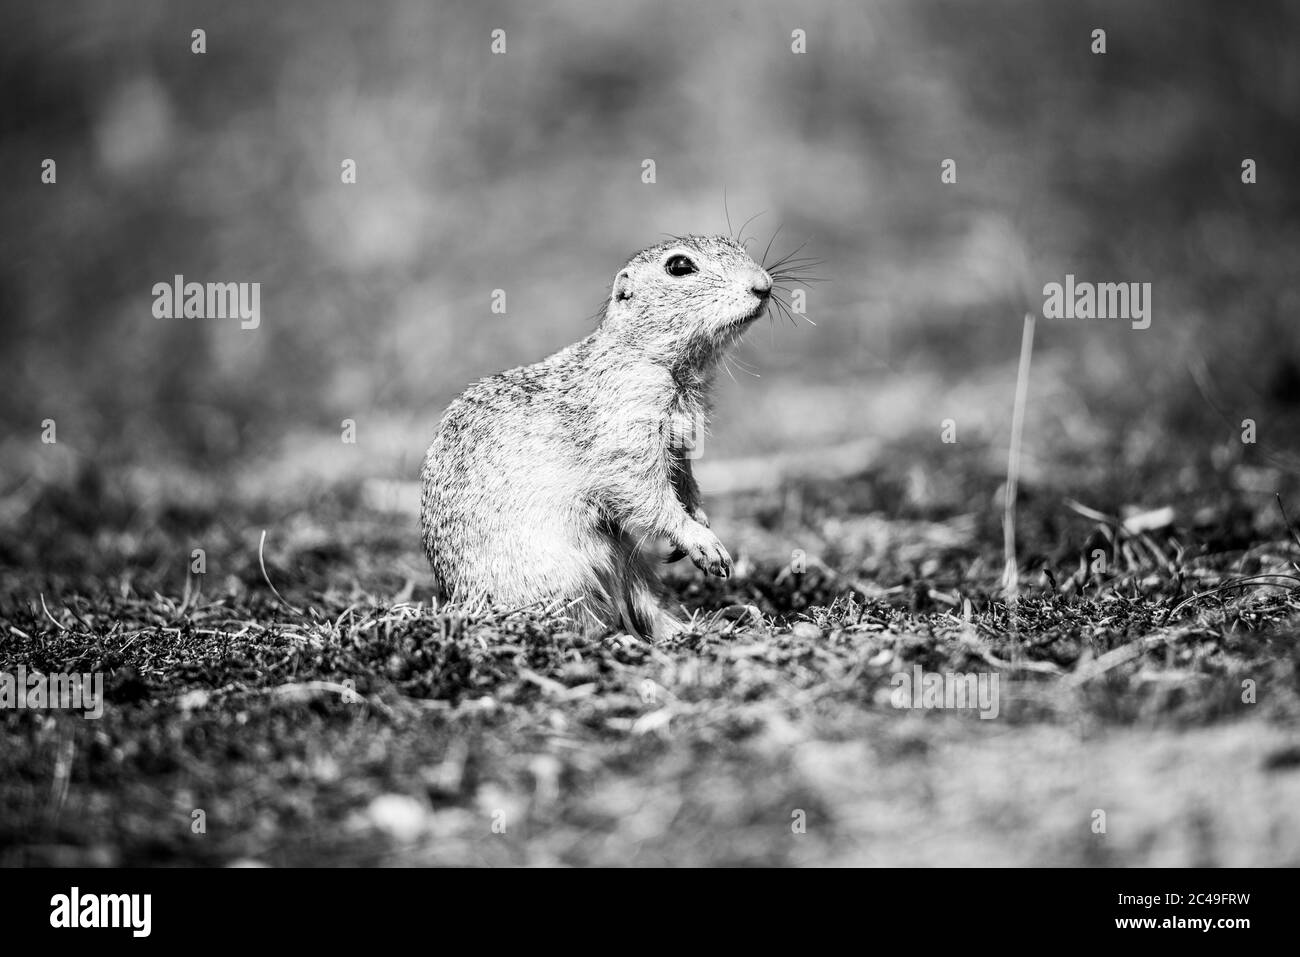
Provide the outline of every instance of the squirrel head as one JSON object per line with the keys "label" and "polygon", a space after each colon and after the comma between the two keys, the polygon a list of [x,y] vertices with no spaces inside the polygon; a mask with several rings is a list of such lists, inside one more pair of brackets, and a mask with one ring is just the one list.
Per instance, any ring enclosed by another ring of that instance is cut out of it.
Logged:
{"label": "squirrel head", "polygon": [[616,274],[601,329],[603,335],[680,371],[703,371],[757,318],[766,311],[773,280],[741,245],[727,237],[679,236],[639,252]]}

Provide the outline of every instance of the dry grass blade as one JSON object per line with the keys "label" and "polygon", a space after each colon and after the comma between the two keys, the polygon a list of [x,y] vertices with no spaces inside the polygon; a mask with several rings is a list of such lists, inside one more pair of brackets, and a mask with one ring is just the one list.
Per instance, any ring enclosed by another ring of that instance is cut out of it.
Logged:
{"label": "dry grass blade", "polygon": [[1300,587],[1300,577],[1283,574],[1263,574],[1234,579],[1215,587],[1185,598],[1172,608],[1164,620],[1168,622],[1173,618],[1184,608],[1204,598],[1226,591],[1241,587],[1265,586],[1278,584],[1275,580],[1279,579],[1293,582],[1292,591]]}
{"label": "dry grass blade", "polygon": [[1007,474],[1003,521],[1005,562],[1003,578],[1003,590],[1009,604],[1014,606],[1019,596],[1019,573],[1016,555],[1015,509],[1020,466],[1020,450],[1027,393],[1030,362],[1032,354],[1035,316],[1027,313],[1024,318],[1024,324],[1013,415]]}
{"label": "dry grass blade", "polygon": [[269,578],[264,559],[264,549],[267,533],[263,528],[260,538],[258,552],[258,560],[263,579],[273,594],[286,609],[299,616],[304,616],[304,612],[291,604],[281,595]]}

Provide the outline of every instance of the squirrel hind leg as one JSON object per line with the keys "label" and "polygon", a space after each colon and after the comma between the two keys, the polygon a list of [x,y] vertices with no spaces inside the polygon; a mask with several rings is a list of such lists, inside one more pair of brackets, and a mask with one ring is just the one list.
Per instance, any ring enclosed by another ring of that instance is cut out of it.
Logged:
{"label": "squirrel hind leg", "polygon": [[626,608],[625,626],[646,640],[660,641],[681,630],[681,624],[663,608],[658,590],[649,579],[630,575],[626,582],[623,603]]}
{"label": "squirrel hind leg", "polygon": [[614,522],[605,521],[586,527],[566,561],[556,562],[567,570],[563,577],[566,584],[559,589],[579,599],[566,612],[577,621],[585,635],[596,636],[622,631],[652,642],[662,640],[684,630],[685,626],[665,610],[662,599],[663,593],[654,564],[641,548],[639,541]]}
{"label": "squirrel hind leg", "polygon": [[647,640],[657,640],[661,635],[659,620],[661,611],[652,592],[641,583],[634,584],[621,576],[599,574],[597,583],[584,596],[579,605],[584,634],[591,637],[622,631]]}
{"label": "squirrel hind leg", "polygon": [[608,629],[620,629],[649,641],[660,641],[682,630],[685,626],[664,609],[659,581],[652,567],[642,554],[624,537],[611,542],[611,561],[598,576],[601,594],[595,604],[602,609],[604,621]]}

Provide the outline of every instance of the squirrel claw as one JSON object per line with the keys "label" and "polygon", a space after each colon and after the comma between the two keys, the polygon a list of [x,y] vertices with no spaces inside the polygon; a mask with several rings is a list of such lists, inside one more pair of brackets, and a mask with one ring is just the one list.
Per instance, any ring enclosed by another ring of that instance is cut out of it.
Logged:
{"label": "squirrel claw", "polygon": [[726,549],[716,537],[706,531],[707,538],[703,538],[692,545],[688,551],[693,563],[704,572],[724,579],[729,578],[732,570],[732,560]]}

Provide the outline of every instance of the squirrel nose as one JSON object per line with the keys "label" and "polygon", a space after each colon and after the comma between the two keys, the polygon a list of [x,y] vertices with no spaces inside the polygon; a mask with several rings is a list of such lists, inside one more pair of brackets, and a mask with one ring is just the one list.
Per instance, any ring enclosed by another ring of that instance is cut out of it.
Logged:
{"label": "squirrel nose", "polygon": [[772,281],[770,276],[764,271],[760,271],[754,275],[752,283],[752,291],[761,298],[766,299],[770,294],[772,287]]}

